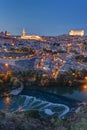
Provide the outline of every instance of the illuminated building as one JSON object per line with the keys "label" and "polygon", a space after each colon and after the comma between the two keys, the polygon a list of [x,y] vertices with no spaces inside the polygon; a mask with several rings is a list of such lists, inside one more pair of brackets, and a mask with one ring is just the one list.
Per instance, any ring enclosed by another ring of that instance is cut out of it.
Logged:
{"label": "illuminated building", "polygon": [[22,37],[26,37],[26,33],[24,29],[23,29],[21,38]]}
{"label": "illuminated building", "polygon": [[37,35],[26,35],[26,33],[24,29],[23,29],[21,37],[21,39],[24,39],[35,40],[45,41],[43,38]]}
{"label": "illuminated building", "polygon": [[10,32],[5,31],[5,36],[11,36]]}
{"label": "illuminated building", "polygon": [[69,35],[74,36],[84,36],[84,30],[70,30]]}

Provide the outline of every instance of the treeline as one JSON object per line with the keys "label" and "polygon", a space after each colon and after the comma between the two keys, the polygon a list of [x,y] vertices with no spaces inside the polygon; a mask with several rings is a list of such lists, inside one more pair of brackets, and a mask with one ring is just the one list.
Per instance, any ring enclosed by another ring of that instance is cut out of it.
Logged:
{"label": "treeline", "polygon": [[56,86],[75,86],[75,85],[79,86],[81,83],[80,81],[85,79],[83,78],[87,76],[87,70],[83,69],[84,70],[79,70],[79,71],[74,69],[70,69],[62,73],[59,73],[56,79],[55,80],[51,74],[47,74],[40,70],[34,70],[28,69],[30,70],[21,71],[17,71],[11,72],[13,71],[8,71],[5,73],[0,73],[0,90],[2,91],[16,88],[20,87],[20,83],[21,81],[24,85],[24,87],[35,86],[41,87],[42,86],[47,86],[49,87],[54,86],[58,87]]}

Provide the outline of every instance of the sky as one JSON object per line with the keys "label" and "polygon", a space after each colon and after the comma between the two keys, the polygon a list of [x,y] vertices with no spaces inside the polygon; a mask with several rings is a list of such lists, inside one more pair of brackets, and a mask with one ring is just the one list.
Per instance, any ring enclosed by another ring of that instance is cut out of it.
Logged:
{"label": "sky", "polygon": [[4,31],[6,30],[12,34],[13,35],[21,35],[23,28],[26,30],[27,34],[48,35],[51,36],[57,36],[62,34],[66,34],[72,29],[84,29],[86,34],[87,32],[87,0],[0,0],[0,31]]}

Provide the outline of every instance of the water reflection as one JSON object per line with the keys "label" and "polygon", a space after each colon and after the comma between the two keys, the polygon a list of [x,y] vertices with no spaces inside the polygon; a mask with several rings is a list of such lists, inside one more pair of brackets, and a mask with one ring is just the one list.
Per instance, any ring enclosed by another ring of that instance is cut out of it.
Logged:
{"label": "water reflection", "polygon": [[4,113],[8,113],[9,111],[9,106],[11,102],[11,98],[10,97],[6,97],[4,101],[5,105],[6,106],[4,111],[6,112]]}
{"label": "water reflection", "polygon": [[[80,83],[80,85],[76,84],[70,87],[71,86],[66,86],[58,85],[54,86],[54,85],[50,87],[51,86],[43,87],[36,87],[36,86],[32,88],[34,89],[38,90],[36,89],[40,90],[52,93],[59,95],[66,96],[67,97],[76,99],[82,101],[87,101],[87,82],[85,82],[85,83],[81,85]],[[86,78],[85,79],[86,81]]]}
{"label": "water reflection", "polygon": [[10,97],[6,97],[5,100],[5,104],[8,105],[11,103],[11,98]]}

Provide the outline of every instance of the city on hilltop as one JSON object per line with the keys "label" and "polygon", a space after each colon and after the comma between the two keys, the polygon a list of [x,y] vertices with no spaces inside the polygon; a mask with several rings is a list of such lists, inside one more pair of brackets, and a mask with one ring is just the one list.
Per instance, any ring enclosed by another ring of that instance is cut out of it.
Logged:
{"label": "city on hilltop", "polygon": [[87,130],[87,13],[87,0],[0,0],[0,130]]}
{"label": "city on hilltop", "polygon": [[[10,32],[5,31],[5,33],[1,32],[0,35],[0,63],[2,67],[0,69],[1,72],[4,71],[4,66],[1,64],[9,64],[10,67],[11,65],[13,69],[20,68],[17,70],[24,69],[31,69],[39,71],[41,70],[46,76],[49,76],[53,78],[53,79],[57,79],[59,74],[65,73],[66,71],[71,70],[75,71],[77,70],[80,72],[85,69],[87,72],[87,36],[85,36],[84,31],[85,30],[70,30],[69,34],[62,35],[58,36],[45,36],[31,35],[27,35],[24,29],[21,35],[22,36],[12,36],[10,33]],[[72,83],[70,80],[70,85],[72,85]],[[26,60],[26,65],[25,63]],[[44,80],[43,83],[44,85]]]}
{"label": "city on hilltop", "polygon": [[[65,119],[67,125],[69,119],[71,124],[73,118],[76,119],[78,115],[77,113],[80,111],[80,107],[85,109],[85,103],[81,102],[87,99],[86,95],[82,95],[87,88],[87,37],[84,33],[84,30],[69,30],[69,34],[65,34],[57,36],[45,36],[31,35],[27,35],[25,30],[23,29],[21,36],[14,36],[10,34],[10,32],[5,31],[5,33],[1,32],[0,35],[0,100],[0,107],[1,115],[0,119],[2,118],[7,121],[8,117],[8,114],[15,113],[16,111],[15,118],[17,120],[18,118],[20,123],[24,118],[24,121],[29,122],[33,116],[34,121],[40,117],[41,122],[44,120],[45,123],[51,122],[52,120],[63,123],[61,119]],[[8,118],[14,122],[14,115]],[[37,127],[37,123],[33,124],[31,128]],[[52,130],[55,128],[55,122],[52,126]],[[22,123],[25,127],[25,125],[29,128],[27,123],[24,124]],[[40,122],[40,127],[43,127]],[[46,119],[50,119],[48,122]],[[1,127],[4,128],[1,123]],[[4,118],[2,116],[5,114]],[[15,123],[17,125],[16,120]],[[80,96],[80,101],[79,99]],[[8,127],[9,128],[10,124]],[[26,129],[21,129],[24,130]]]}

